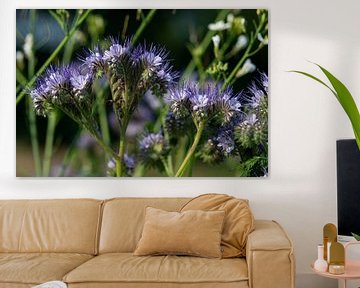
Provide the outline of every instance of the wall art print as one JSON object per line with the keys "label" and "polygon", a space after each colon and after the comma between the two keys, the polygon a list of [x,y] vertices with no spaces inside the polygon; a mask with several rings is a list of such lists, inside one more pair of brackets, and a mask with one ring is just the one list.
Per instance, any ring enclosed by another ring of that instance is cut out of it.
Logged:
{"label": "wall art print", "polygon": [[74,177],[261,177],[268,176],[268,13],[267,9],[223,10],[155,10],[113,10],[52,10],[16,10],[16,113],[17,176]]}

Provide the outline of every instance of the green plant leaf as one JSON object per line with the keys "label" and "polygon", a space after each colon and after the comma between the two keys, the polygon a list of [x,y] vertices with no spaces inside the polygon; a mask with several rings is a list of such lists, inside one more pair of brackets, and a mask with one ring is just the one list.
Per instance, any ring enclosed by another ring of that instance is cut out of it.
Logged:
{"label": "green plant leaf", "polygon": [[360,235],[354,234],[356,233],[351,233],[354,238],[358,241],[360,241]]}
{"label": "green plant leaf", "polygon": [[328,79],[333,87],[333,88],[328,85],[324,82],[318,78],[308,73],[301,71],[293,70],[288,72],[292,72],[304,75],[320,83],[326,87],[332,92],[339,102],[343,108],[347,115],[351,123],[359,150],[360,150],[360,115],[355,102],[351,94],[344,84],[333,75],[327,70],[318,64],[313,63],[318,66]]}
{"label": "green plant leaf", "polygon": [[334,90],[328,85],[324,82],[318,78],[308,73],[301,71],[295,70],[291,70],[287,72],[291,72],[301,74],[306,76],[320,83],[326,87],[334,94],[337,99],[338,97],[338,96]]}
{"label": "green plant leaf", "polygon": [[320,65],[316,64],[322,71],[327,77],[334,88],[338,96],[337,98],[350,119],[352,125],[359,149],[360,149],[360,115],[355,102],[351,94],[344,84],[328,71]]}

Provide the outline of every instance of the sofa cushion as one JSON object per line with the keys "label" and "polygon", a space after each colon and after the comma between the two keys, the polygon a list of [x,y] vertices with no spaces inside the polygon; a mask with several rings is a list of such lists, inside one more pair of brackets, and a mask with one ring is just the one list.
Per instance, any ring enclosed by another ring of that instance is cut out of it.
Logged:
{"label": "sofa cushion", "polygon": [[133,252],[141,236],[144,220],[145,210],[148,206],[169,211],[179,211],[184,204],[189,201],[189,198],[118,198],[105,201],[103,211],[99,249],[99,253]]}
{"label": "sofa cushion", "polygon": [[64,277],[64,281],[68,283],[93,283],[104,282],[113,283],[117,282],[126,283],[200,283],[204,282],[209,283],[222,283],[247,281],[248,277],[247,265],[245,260],[240,258],[228,259],[212,259],[184,256],[134,256],[130,253],[111,253],[98,256],[78,267]]}
{"label": "sofa cushion", "polygon": [[0,288],[3,283],[32,284],[39,284],[53,280],[61,280],[63,276],[72,270],[93,257],[93,256],[85,254],[57,253],[0,253]]}
{"label": "sofa cushion", "polygon": [[196,210],[208,210],[213,211],[222,210],[226,212],[221,242],[223,253],[222,258],[240,257],[245,257],[246,253],[246,243],[248,234],[254,230],[254,218],[252,213],[246,200],[237,199],[231,196],[223,194],[203,194],[191,200],[182,207],[181,211]]}
{"label": "sofa cushion", "polygon": [[193,210],[182,212],[170,212],[150,207],[147,206],[144,226],[141,238],[133,254],[138,256],[151,255],[189,255],[212,258],[221,258],[221,248],[220,250],[221,235],[225,213],[224,211],[209,211]]}
{"label": "sofa cushion", "polygon": [[0,200],[0,252],[20,252],[35,253],[46,252],[95,254],[97,250],[98,234],[102,201],[87,199],[67,199],[65,200]]}

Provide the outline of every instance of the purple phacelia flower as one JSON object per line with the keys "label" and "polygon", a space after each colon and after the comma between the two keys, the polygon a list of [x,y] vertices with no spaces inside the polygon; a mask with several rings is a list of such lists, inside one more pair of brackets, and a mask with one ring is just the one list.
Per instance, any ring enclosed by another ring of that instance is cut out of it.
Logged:
{"label": "purple phacelia flower", "polygon": [[49,88],[45,81],[43,77],[41,77],[37,80],[36,87],[30,90],[29,93],[31,98],[33,102],[34,108],[37,114],[42,116],[46,116],[47,108],[47,103],[51,102],[51,96],[49,92]]}
{"label": "purple phacelia flower", "polygon": [[145,135],[139,143],[139,148],[144,151],[148,150],[156,145],[164,143],[164,136],[160,133],[150,133],[152,134]]}
{"label": "purple phacelia flower", "polygon": [[129,40],[125,41],[122,45],[116,39],[112,38],[111,40],[111,44],[109,48],[110,49],[105,50],[103,56],[104,61],[108,63],[109,65],[117,63],[121,57],[125,55],[129,55],[131,50],[131,44]]}
{"label": "purple phacelia flower", "polygon": [[93,75],[90,73],[86,73],[85,70],[81,70],[79,66],[71,66],[69,70],[70,76],[70,81],[72,89],[75,93],[75,95],[80,95],[90,87],[92,83],[93,79]]}
{"label": "purple phacelia flower", "polygon": [[252,113],[248,115],[247,115],[243,122],[245,124],[254,125],[258,120],[257,116],[255,115],[257,114]]}
{"label": "purple phacelia flower", "polygon": [[170,110],[176,115],[186,115],[186,112],[192,114],[194,118],[197,122],[217,116],[219,117],[222,123],[226,123],[230,121],[232,117],[241,112],[241,108],[242,106],[239,95],[234,95],[231,89],[227,89],[223,91],[217,86],[211,83],[208,83],[203,86],[193,83],[186,83],[174,88],[170,89],[167,99],[170,105]]}
{"label": "purple phacelia flower", "polygon": [[234,94],[231,88],[227,88],[224,92],[223,91],[217,99],[216,98],[216,103],[215,105],[217,106],[216,110],[218,110],[223,123],[229,123],[233,117],[238,115],[243,112],[241,112],[242,105],[241,101],[242,99],[242,94]]}
{"label": "purple phacelia flower", "polygon": [[70,66],[66,65],[64,66],[56,67],[52,66],[48,69],[47,70],[45,74],[44,80],[49,90],[49,91],[54,98],[56,98],[65,90],[69,90],[71,85],[70,80],[71,70]]}
{"label": "purple phacelia flower", "polygon": [[268,76],[265,72],[261,72],[263,73],[260,73],[260,79],[262,86],[264,89],[266,93],[268,93],[269,83]]}
{"label": "purple phacelia flower", "polygon": [[234,133],[232,129],[230,130],[223,130],[218,133],[214,140],[218,149],[220,149],[222,153],[226,156],[230,155],[235,148]]}
{"label": "purple phacelia flower", "polygon": [[104,65],[104,60],[99,48],[100,47],[96,47],[94,48],[96,49],[92,50],[89,49],[85,51],[85,56],[81,57],[80,58],[81,63],[82,62],[85,69],[91,71],[91,73],[96,74],[103,69]]}
{"label": "purple phacelia flower", "polygon": [[155,133],[145,134],[141,140],[139,142],[140,157],[142,161],[145,165],[154,166],[156,166],[157,163],[163,156],[167,154],[169,150],[169,146],[167,141],[161,132],[157,133]]}
{"label": "purple phacelia flower", "polygon": [[249,87],[248,86],[247,92],[245,96],[246,101],[248,106],[253,109],[258,108],[261,104],[261,103],[267,96],[269,83],[268,82],[268,78],[266,74],[264,73],[260,73],[260,77],[257,81],[253,81]]}

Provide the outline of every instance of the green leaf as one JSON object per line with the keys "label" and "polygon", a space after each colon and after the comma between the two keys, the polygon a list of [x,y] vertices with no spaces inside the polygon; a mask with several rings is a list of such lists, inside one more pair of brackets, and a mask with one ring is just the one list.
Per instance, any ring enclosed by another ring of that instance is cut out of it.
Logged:
{"label": "green leaf", "polygon": [[354,238],[358,241],[360,241],[360,235],[354,234],[356,233],[351,233]]}
{"label": "green leaf", "polygon": [[347,115],[352,125],[357,144],[360,151],[360,115],[355,102],[351,94],[344,84],[328,71],[325,68],[315,63],[313,63],[319,67],[331,83],[332,87],[331,87],[324,82],[318,78],[308,73],[300,71],[294,70],[288,72],[292,72],[304,75],[320,83],[326,87],[332,92],[339,102],[343,108]]}
{"label": "green leaf", "polygon": [[308,73],[301,71],[295,70],[291,70],[287,72],[291,72],[301,74],[306,76],[320,83],[326,87],[334,94],[337,99],[338,97],[338,96],[334,90],[324,82],[318,78]]}
{"label": "green leaf", "polygon": [[360,149],[360,115],[355,102],[351,94],[344,84],[323,67],[317,64],[316,64],[322,71],[327,77],[334,88],[338,96],[337,98],[350,119],[352,125],[359,149]]}

